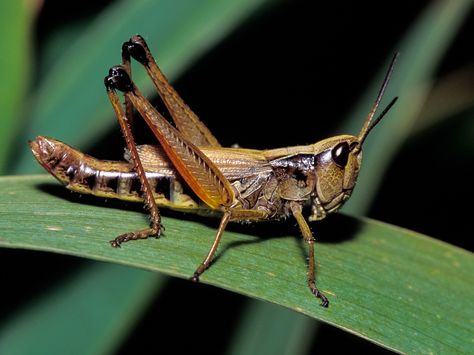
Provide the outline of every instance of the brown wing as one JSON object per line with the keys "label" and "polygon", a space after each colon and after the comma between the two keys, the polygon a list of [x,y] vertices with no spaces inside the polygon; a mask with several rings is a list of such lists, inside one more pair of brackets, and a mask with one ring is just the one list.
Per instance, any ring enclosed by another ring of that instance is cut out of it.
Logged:
{"label": "brown wing", "polygon": [[215,164],[180,132],[164,119],[144,97],[136,87],[133,90],[125,93],[126,97],[130,100],[152,130],[162,147],[164,151],[182,177],[199,198],[211,208],[226,207],[230,207],[234,199],[234,193],[230,184]]}

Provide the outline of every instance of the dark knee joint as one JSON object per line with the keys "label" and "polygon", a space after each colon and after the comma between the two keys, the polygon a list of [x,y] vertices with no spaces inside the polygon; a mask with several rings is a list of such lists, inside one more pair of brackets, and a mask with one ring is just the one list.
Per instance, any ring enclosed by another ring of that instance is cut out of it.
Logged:
{"label": "dark knee joint", "polygon": [[104,78],[104,84],[108,90],[114,90],[116,89],[123,92],[128,92],[134,90],[134,86],[126,70],[121,66],[115,66],[109,69],[109,75]]}
{"label": "dark knee joint", "polygon": [[122,53],[130,56],[143,65],[147,66],[149,61],[147,54],[149,51],[146,43],[142,37],[138,35],[132,37],[129,41],[125,42],[122,47]]}

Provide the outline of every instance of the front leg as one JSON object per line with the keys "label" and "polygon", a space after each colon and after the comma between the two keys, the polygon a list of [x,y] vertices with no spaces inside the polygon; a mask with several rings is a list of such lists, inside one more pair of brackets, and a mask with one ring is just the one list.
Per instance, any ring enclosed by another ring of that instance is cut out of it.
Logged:
{"label": "front leg", "polygon": [[314,261],[314,243],[315,241],[311,231],[302,213],[302,206],[298,203],[296,201],[292,201],[290,204],[291,211],[297,222],[303,235],[305,241],[308,245],[308,285],[311,291],[316,297],[321,299],[321,306],[328,307],[329,301],[325,295],[320,292],[316,286],[315,278]]}

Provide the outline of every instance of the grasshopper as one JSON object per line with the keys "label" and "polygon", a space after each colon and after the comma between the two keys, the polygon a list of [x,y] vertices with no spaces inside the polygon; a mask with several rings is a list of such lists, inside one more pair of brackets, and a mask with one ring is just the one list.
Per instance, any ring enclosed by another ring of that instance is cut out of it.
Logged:
{"label": "grasshopper", "polygon": [[[57,140],[42,136],[29,143],[35,157],[43,167],[70,190],[102,197],[144,202],[151,216],[150,227],[122,234],[110,242],[114,248],[125,242],[160,235],[163,229],[159,207],[195,212],[212,211],[221,216],[220,224],[209,252],[190,278],[197,282],[201,274],[209,267],[227,224],[231,221],[256,221],[282,219],[291,216],[295,218],[308,248],[308,264],[307,283],[312,294],[319,298],[322,306],[327,307],[329,303],[327,298],[315,285],[314,237],[303,214],[303,207],[309,208],[309,221],[321,220],[329,213],[336,211],[350,196],[354,188],[361,164],[362,146],[367,136],[396,101],[395,97],[377,118],[373,118],[392,74],[397,55],[393,58],[377,97],[358,136],[341,135],[325,139],[314,144],[265,150],[238,148],[224,148],[172,87],[156,63],[142,36],[134,36],[122,45],[122,64],[112,67],[104,80],[107,94],[117,118],[126,143],[125,161],[107,161],[95,159]],[[153,82],[175,125],[170,124],[141,93],[131,79],[131,58],[142,64]],[[159,145],[136,145],[130,126],[135,109],[157,138]],[[123,92],[125,104],[121,103],[117,91]]]}

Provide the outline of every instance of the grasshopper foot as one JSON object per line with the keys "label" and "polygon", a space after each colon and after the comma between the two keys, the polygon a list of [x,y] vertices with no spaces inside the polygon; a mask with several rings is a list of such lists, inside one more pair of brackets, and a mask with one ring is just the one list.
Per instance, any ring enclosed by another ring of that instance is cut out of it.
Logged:
{"label": "grasshopper foot", "polygon": [[314,296],[315,296],[321,300],[321,306],[325,308],[328,308],[329,304],[329,302],[328,298],[315,287],[310,287],[310,289]]}
{"label": "grasshopper foot", "polygon": [[197,283],[198,281],[199,283],[199,275],[196,271],[191,278],[190,276],[190,280]]}
{"label": "grasshopper foot", "polygon": [[196,270],[193,275],[190,279],[191,280],[194,282],[199,282],[199,278],[202,273],[208,268],[208,265],[204,264],[200,264],[198,268]]}
{"label": "grasshopper foot", "polygon": [[110,241],[111,246],[115,248],[120,248],[122,243],[126,242],[131,240],[142,239],[137,233],[138,232],[131,232],[127,233],[120,235],[114,239]]}
{"label": "grasshopper foot", "polygon": [[155,236],[156,238],[160,238],[162,228],[161,228],[151,227],[153,228],[148,228],[143,230],[132,232],[127,233],[120,235],[114,239],[110,241],[111,246],[115,248],[120,248],[122,243],[127,242],[131,240],[146,239],[151,236]]}

